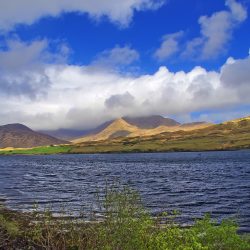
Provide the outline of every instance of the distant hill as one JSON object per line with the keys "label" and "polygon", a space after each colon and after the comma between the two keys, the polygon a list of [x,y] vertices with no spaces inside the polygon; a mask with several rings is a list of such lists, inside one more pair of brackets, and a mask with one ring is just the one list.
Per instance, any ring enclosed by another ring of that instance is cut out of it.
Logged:
{"label": "distant hill", "polygon": [[[151,116],[147,117],[133,117],[135,118],[126,117],[117,119],[99,127],[99,131],[95,133],[72,140],[73,143],[79,143],[89,141],[98,141],[117,138],[122,137],[138,137],[151,136],[165,132],[171,132],[183,130],[183,131],[187,131],[195,129],[200,129],[206,127],[211,126],[211,124],[203,122],[192,123],[188,124],[181,124],[172,119],[166,118],[159,116]],[[103,126],[103,130],[100,130],[102,128]]]}
{"label": "distant hill", "polygon": [[64,144],[69,142],[55,138],[51,136],[36,132],[25,126],[21,124],[10,124],[6,125],[0,126],[0,148],[12,147],[17,148],[27,148],[40,146],[53,145]]}

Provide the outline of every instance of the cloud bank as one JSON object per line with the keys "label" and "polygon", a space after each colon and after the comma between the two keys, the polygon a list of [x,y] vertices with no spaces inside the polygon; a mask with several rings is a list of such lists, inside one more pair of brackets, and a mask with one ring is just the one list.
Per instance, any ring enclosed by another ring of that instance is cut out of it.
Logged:
{"label": "cloud bank", "polygon": [[[250,103],[249,95],[250,91],[250,57],[239,59],[229,58],[219,71],[209,71],[200,67],[196,67],[189,72],[171,72],[164,66],[160,67],[154,74],[130,75],[125,75],[119,71],[88,65],[81,66],[68,64],[61,58],[49,53],[47,41],[34,41],[28,44],[15,40],[9,42],[6,49],[0,52],[0,107],[1,124],[17,122],[24,123],[35,129],[78,128],[84,129],[95,126],[107,120],[128,115],[132,116],[156,114],[161,114],[167,116],[184,116],[192,112],[215,109],[222,109]],[[116,54],[115,58],[126,58],[132,62],[139,56],[133,49],[126,46],[117,48],[122,53],[120,57]],[[99,55],[107,54],[112,56],[113,52],[118,53],[116,49],[104,52]],[[129,54],[131,58],[127,58]]]}

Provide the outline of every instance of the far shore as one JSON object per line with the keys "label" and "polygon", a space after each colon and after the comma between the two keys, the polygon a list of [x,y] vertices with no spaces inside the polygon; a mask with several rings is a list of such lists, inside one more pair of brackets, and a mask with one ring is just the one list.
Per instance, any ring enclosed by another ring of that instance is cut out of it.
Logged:
{"label": "far shore", "polygon": [[171,148],[167,150],[150,150],[152,149],[145,150],[138,148],[139,149],[125,150],[127,149],[121,150],[114,150],[116,149],[108,150],[109,149],[102,150],[98,150],[98,148],[95,149],[97,150],[92,150],[92,148],[83,148],[85,147],[76,150],[72,147],[63,145],[64,146],[50,146],[30,148],[11,148],[13,147],[8,148],[0,149],[0,156],[3,155],[52,155],[75,154],[122,154],[131,153],[135,154],[140,153],[163,153],[186,152],[202,152],[225,151],[231,151],[250,150],[250,147],[233,148],[217,148],[203,149],[199,149],[199,148],[191,150],[192,149]]}

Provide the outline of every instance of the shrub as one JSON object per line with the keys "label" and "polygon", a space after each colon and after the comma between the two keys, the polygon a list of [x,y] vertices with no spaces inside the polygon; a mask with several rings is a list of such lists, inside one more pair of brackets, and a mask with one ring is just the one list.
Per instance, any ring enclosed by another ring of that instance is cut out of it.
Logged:
{"label": "shrub", "polygon": [[49,210],[41,214],[36,212],[28,215],[15,212],[10,212],[5,209],[0,209],[0,249],[51,249],[55,250],[70,249],[75,250],[79,249],[134,250],[167,250],[233,250],[237,249],[242,250],[249,250],[250,246],[249,237],[243,236],[237,234],[237,226],[235,222],[231,220],[225,220],[219,224],[207,215],[202,220],[197,220],[193,226],[188,228],[183,228],[174,223],[175,213],[169,214],[163,213],[155,219],[151,217],[147,210],[143,206],[140,197],[138,193],[126,187],[121,189],[111,187],[105,194],[103,200],[98,199],[100,207],[103,213],[103,220],[101,221],[94,216],[91,223],[80,221],[76,218],[64,219],[54,218]]}

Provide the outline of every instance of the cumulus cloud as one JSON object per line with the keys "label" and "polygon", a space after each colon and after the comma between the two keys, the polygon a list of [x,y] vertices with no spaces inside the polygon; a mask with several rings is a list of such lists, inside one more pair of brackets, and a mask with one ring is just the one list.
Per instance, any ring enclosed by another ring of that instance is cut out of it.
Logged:
{"label": "cumulus cloud", "polygon": [[225,10],[213,13],[211,16],[201,16],[198,21],[200,26],[200,36],[193,39],[186,44],[186,49],[181,55],[185,57],[191,56],[200,59],[205,59],[203,60],[214,58],[225,51],[225,49],[232,36],[234,29],[242,22],[247,18],[247,10],[241,4],[234,0],[227,0],[226,3],[228,10]]}
{"label": "cumulus cloud", "polygon": [[125,0],[121,1],[113,0],[74,0],[69,1],[67,0],[35,0],[37,1],[29,0],[11,0],[13,1],[0,0],[0,30],[8,30],[13,28],[17,24],[31,24],[43,17],[48,16],[56,17],[66,12],[72,12],[85,13],[97,20],[104,16],[108,18],[112,22],[117,23],[122,26],[127,26],[132,18],[134,11],[140,11],[150,9],[156,9],[163,5],[165,0]]}
{"label": "cumulus cloud", "polygon": [[179,39],[183,36],[183,32],[181,31],[176,33],[170,34],[166,34],[168,35],[163,36],[161,46],[155,51],[154,56],[157,60],[162,61],[168,58],[174,54],[179,51]]}
{"label": "cumulus cloud", "polygon": [[57,46],[58,54],[49,53],[49,44],[47,40],[38,40],[31,42],[25,43],[16,38],[7,40],[4,50],[0,50],[0,96],[14,96],[23,97],[27,96],[32,99],[39,98],[46,94],[51,84],[50,80],[47,76],[46,71],[47,70],[46,63],[61,63],[65,62],[69,52],[69,50],[65,44],[60,44]]}
{"label": "cumulus cloud", "polygon": [[47,44],[46,40],[39,41],[35,41],[31,43],[26,44],[21,42],[17,40],[9,40],[6,45],[6,50],[0,52],[0,97],[5,95],[10,96],[27,96],[33,99],[44,93],[44,91],[50,84],[50,80],[46,77],[44,65],[41,63],[48,55],[46,52]]}
{"label": "cumulus cloud", "polygon": [[[250,87],[250,58],[238,59],[231,58],[223,65],[219,71],[208,71],[201,67],[196,67],[189,72],[171,72],[165,66],[161,67],[153,74],[143,74],[139,76],[125,75],[118,71],[112,71],[88,66],[69,65],[61,61],[51,64],[41,55],[41,51],[48,51],[45,41],[34,41],[33,43],[27,44],[18,43],[1,52],[5,55],[1,57],[0,70],[0,106],[5,107],[0,110],[1,124],[17,122],[22,122],[35,129],[78,128],[84,129],[96,126],[105,121],[123,116],[135,116],[157,114],[168,116],[184,117],[193,112],[211,109],[221,109],[250,103],[249,99]],[[29,60],[23,65],[17,61],[22,59],[21,50],[30,55]],[[10,59],[10,64],[7,68],[5,64]]]}
{"label": "cumulus cloud", "polygon": [[[189,72],[171,72],[164,66],[160,67],[154,74],[143,74],[135,76],[131,74],[124,75],[121,71],[111,70],[104,67],[93,67],[93,64],[80,66],[67,64],[67,58],[63,59],[56,54],[50,54],[50,43],[46,40],[34,41],[27,44],[16,39],[11,39],[0,52],[0,106],[5,108],[0,109],[1,124],[19,122],[24,123],[35,129],[78,128],[84,129],[96,126],[107,120],[125,116],[134,116],[160,114],[167,116],[185,117],[192,112],[218,108],[222,109],[244,104],[250,104],[249,98],[250,88],[250,57],[243,59],[229,58],[219,71],[208,71],[201,67],[196,67]],[[118,47],[101,53],[98,60],[113,60],[117,63],[131,63],[139,57],[136,51],[128,47]],[[63,44],[58,46],[58,51],[64,50],[67,56],[68,50]]]}
{"label": "cumulus cloud", "polygon": [[250,56],[246,59],[234,60],[233,58],[229,58],[229,59],[226,64],[222,67],[221,82],[226,86],[236,87],[238,86],[249,85],[250,73]]}

